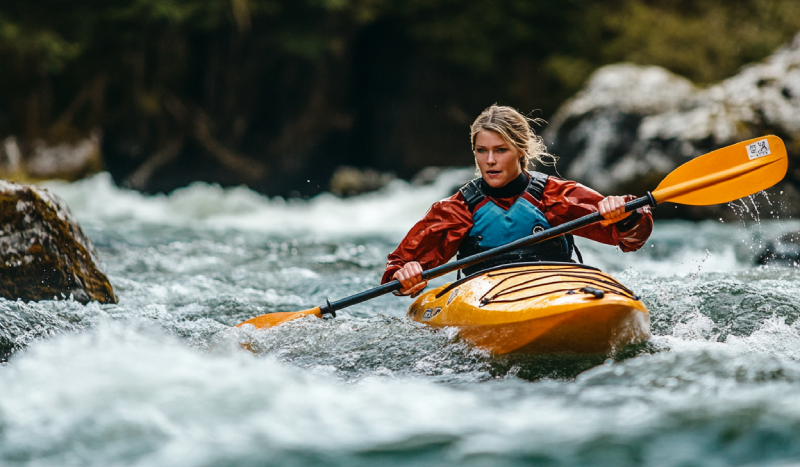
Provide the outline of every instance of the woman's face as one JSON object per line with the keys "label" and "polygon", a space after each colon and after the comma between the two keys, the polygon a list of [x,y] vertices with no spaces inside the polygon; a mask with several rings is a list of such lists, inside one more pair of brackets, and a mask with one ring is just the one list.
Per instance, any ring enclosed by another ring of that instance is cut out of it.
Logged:
{"label": "woman's face", "polygon": [[476,136],[475,145],[475,156],[482,177],[488,185],[494,188],[503,187],[521,174],[520,159],[522,155],[517,149],[510,145],[496,132],[482,129]]}

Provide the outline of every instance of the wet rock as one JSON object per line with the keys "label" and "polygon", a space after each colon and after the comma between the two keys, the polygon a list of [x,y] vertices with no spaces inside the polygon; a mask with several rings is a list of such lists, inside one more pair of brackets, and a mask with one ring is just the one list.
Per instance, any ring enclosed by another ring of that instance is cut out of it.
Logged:
{"label": "wet rock", "polygon": [[21,151],[18,143],[15,137],[11,136],[5,139],[0,147],[0,174],[10,175],[18,173],[21,169]]}
{"label": "wet rock", "polygon": [[417,186],[421,186],[433,184],[440,177],[442,173],[449,169],[448,167],[436,166],[430,166],[432,167],[427,167],[414,175],[410,181],[412,185]]}
{"label": "wet rock", "polygon": [[331,179],[330,186],[331,192],[337,196],[346,197],[377,190],[383,187],[396,178],[393,174],[380,172],[372,169],[363,169],[347,166],[343,166],[336,169]]}
{"label": "wet rock", "polygon": [[116,303],[117,299],[97,257],[91,242],[84,234],[70,212],[65,202],[47,190],[0,180],[0,296],[11,300],[20,299],[27,301],[62,299],[72,296],[74,300],[84,303],[95,301],[106,303]]}
{"label": "wet rock", "polygon": [[0,147],[0,177],[17,181],[59,179],[73,181],[101,171],[103,167],[100,130],[95,130],[88,137],[66,142],[51,143],[41,139],[26,143],[21,143],[13,136],[5,139]]}
{"label": "wet rock", "polygon": [[764,249],[759,255],[755,262],[758,264],[780,264],[796,266],[800,265],[800,232],[791,232],[769,241]]}
{"label": "wet rock", "polygon": [[598,70],[582,91],[558,110],[544,134],[551,152],[559,156],[562,173],[606,193],[642,193],[653,188],[665,175],[684,162],[720,147],[765,134],[776,134],[784,139],[791,158],[787,182],[800,186],[800,52],[800,34],[790,44],[780,49],[762,62],[743,68],[740,73],[718,84],[705,88],[697,87],[687,80],[664,69],[626,64],[611,65]]}

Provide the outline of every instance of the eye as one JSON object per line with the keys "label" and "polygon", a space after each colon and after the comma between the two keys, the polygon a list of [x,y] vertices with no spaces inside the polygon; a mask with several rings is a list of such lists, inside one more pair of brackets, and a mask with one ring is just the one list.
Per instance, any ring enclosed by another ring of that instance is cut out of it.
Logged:
{"label": "eye", "polygon": [[504,153],[508,151],[508,148],[501,148],[503,147],[496,149],[496,152],[500,153]]}
{"label": "eye", "polygon": [[478,153],[481,153],[482,154],[486,152],[486,149],[484,148],[479,148],[475,151]]}

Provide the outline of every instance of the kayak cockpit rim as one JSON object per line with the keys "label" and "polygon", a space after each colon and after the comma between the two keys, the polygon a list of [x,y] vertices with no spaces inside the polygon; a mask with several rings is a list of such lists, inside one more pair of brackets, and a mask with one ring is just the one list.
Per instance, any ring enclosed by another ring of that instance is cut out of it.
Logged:
{"label": "kayak cockpit rim", "polygon": [[505,269],[522,267],[539,266],[559,266],[585,269],[594,271],[603,272],[598,268],[579,263],[567,262],[522,262],[505,264],[482,270],[468,276],[462,278],[450,284],[441,291],[434,297],[439,298],[456,287],[476,277],[487,273]]}

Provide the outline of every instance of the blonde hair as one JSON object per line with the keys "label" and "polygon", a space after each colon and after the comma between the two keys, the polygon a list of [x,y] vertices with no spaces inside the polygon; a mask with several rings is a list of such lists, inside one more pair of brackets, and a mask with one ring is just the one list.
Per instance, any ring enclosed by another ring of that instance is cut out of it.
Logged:
{"label": "blonde hair", "polygon": [[548,153],[543,138],[535,134],[532,128],[532,124],[540,125],[547,122],[540,118],[531,118],[523,115],[511,107],[494,104],[486,109],[479,115],[471,126],[471,146],[474,154],[477,134],[481,131],[486,130],[498,133],[505,142],[518,150],[523,155],[520,159],[520,165],[523,171],[533,166],[534,160],[544,165],[555,165],[557,157]]}

